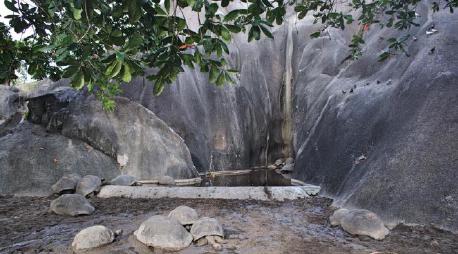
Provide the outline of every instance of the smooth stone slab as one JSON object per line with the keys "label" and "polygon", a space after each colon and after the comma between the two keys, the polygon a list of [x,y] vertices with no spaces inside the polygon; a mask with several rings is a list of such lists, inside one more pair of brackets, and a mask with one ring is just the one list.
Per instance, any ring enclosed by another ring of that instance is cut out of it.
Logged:
{"label": "smooth stone slab", "polygon": [[104,198],[117,197],[154,199],[159,198],[172,198],[195,199],[218,199],[255,200],[278,200],[276,201],[291,200],[303,198],[319,194],[320,186],[311,185],[301,186],[279,186],[265,187],[261,186],[235,187],[221,187],[217,186],[211,187],[167,187],[131,186],[114,186],[108,185],[102,187],[101,191],[99,192],[98,197]]}

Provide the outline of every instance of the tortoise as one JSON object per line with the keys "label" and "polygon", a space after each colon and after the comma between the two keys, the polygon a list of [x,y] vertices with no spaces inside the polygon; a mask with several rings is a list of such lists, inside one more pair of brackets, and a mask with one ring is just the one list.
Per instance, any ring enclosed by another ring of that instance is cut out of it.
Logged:
{"label": "tortoise", "polygon": [[353,235],[366,235],[372,238],[377,240],[381,240],[385,238],[389,231],[384,225],[381,219],[374,213],[368,210],[362,209],[337,209],[334,213],[330,218],[330,222],[332,226],[340,225],[345,231]]}
{"label": "tortoise", "polygon": [[98,247],[112,243],[115,239],[115,235],[112,230],[102,225],[96,225],[84,229],[79,232],[75,237],[71,245],[74,250],[84,250]]}
{"label": "tortoise", "polygon": [[134,176],[126,175],[119,175],[110,181],[110,184],[113,185],[129,186],[133,186],[137,184],[136,179]]}
{"label": "tortoise", "polygon": [[160,215],[156,215],[151,217],[142,223],[138,229],[134,233],[134,235],[139,241],[148,246],[165,250],[170,251],[177,251],[183,249],[187,247],[192,243],[193,237],[176,219]]}
{"label": "tortoise", "polygon": [[224,234],[222,226],[215,218],[202,217],[193,224],[190,231],[194,239],[199,246],[204,245],[208,243],[212,245],[215,250],[221,250],[222,248],[220,243],[224,243]]}
{"label": "tortoise", "polygon": [[53,185],[52,184],[52,189],[54,193],[59,194],[67,194],[74,193],[77,185],[81,177],[80,175],[75,173],[71,173],[63,176]]}
{"label": "tortoise", "polygon": [[85,215],[91,214],[95,209],[84,196],[77,194],[63,194],[63,195],[52,201],[50,205],[50,210],[57,214],[62,215],[68,215],[72,216]]}
{"label": "tortoise", "polygon": [[196,211],[196,210],[187,206],[179,206],[173,210],[169,213],[168,217],[174,218],[180,222],[183,226],[187,226],[191,225],[196,221],[198,220],[198,215]]}
{"label": "tortoise", "polygon": [[87,196],[91,194],[96,193],[100,190],[102,183],[102,179],[100,177],[92,175],[87,175],[80,179],[80,180],[77,185],[76,189],[76,193],[80,194],[86,197]]}

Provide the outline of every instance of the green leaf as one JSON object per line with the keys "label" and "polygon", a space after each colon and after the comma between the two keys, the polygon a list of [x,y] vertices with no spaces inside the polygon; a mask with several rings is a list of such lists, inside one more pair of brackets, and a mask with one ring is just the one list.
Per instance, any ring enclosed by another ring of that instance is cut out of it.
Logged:
{"label": "green leaf", "polygon": [[71,84],[73,88],[79,89],[83,88],[85,80],[84,78],[84,74],[80,71],[72,78],[72,80]]}
{"label": "green leaf", "polygon": [[123,71],[122,80],[127,83],[131,81],[132,77],[130,66],[126,63],[124,63],[123,66]]}
{"label": "green leaf", "polygon": [[115,60],[116,61],[112,61],[112,62],[107,68],[105,72],[106,77],[107,76],[110,76],[113,72],[113,70],[118,62]]}
{"label": "green leaf", "polygon": [[116,51],[116,58],[119,62],[123,62],[125,58],[125,53],[123,52],[118,51],[117,53]]}
{"label": "green leaf", "polygon": [[231,39],[231,33],[226,27],[222,27],[221,31],[221,35],[224,40],[226,41],[230,41]]}
{"label": "green leaf", "polygon": [[248,36],[248,42],[251,42],[253,39],[258,40],[260,39],[260,30],[259,26],[257,26],[253,25],[250,30]]}
{"label": "green leaf", "polygon": [[217,67],[212,65],[212,67],[210,69],[209,76],[209,80],[211,83],[215,83],[218,77],[219,73],[219,71]]}
{"label": "green leaf", "polygon": [[389,58],[391,54],[388,52],[386,51],[382,53],[379,55],[378,61],[380,62],[384,61]]}
{"label": "green leaf", "polygon": [[125,50],[127,51],[132,50],[137,48],[144,43],[142,42],[144,41],[142,36],[138,34],[136,34],[134,35],[129,37],[129,39],[125,46]]}
{"label": "green leaf", "polygon": [[273,36],[271,32],[265,27],[261,25],[259,26],[264,34],[268,37],[272,39],[273,39]]}
{"label": "green leaf", "polygon": [[224,16],[223,20],[226,22],[235,20],[239,15],[244,13],[246,11],[242,9],[237,9],[232,11],[231,11],[227,14]]}
{"label": "green leaf", "polygon": [[218,9],[218,5],[215,3],[211,3],[206,9],[206,15],[213,16],[214,16],[216,12]]}
{"label": "green leaf", "polygon": [[71,2],[70,5],[72,12],[73,17],[75,20],[79,20],[81,19],[82,9],[82,8],[75,6],[73,2]]}
{"label": "green leaf", "polygon": [[[18,10],[15,5],[16,4],[12,2],[14,1],[9,0],[5,0],[4,3],[5,7],[14,12],[18,12]],[[14,2],[16,2],[15,0]]]}
{"label": "green leaf", "polygon": [[142,9],[137,0],[128,0],[127,2],[128,4],[129,22],[132,24],[137,22],[141,17],[142,13]]}
{"label": "green leaf", "polygon": [[164,0],[164,6],[167,13],[171,12],[170,11],[170,0]]}
{"label": "green leaf", "polygon": [[196,0],[193,6],[192,5],[192,10],[198,12],[200,12],[204,4],[204,0]]}
{"label": "green leaf", "polygon": [[241,32],[242,28],[239,26],[227,24],[225,26],[229,31],[233,33],[237,33]]}
{"label": "green leaf", "polygon": [[78,70],[79,72],[79,66],[71,65],[69,66],[65,69],[63,74],[62,77],[65,78],[69,78],[75,75]]}
{"label": "green leaf", "polygon": [[121,70],[122,64],[120,61],[116,61],[116,63],[110,75],[109,76],[110,78],[114,78],[115,77],[119,74]]}
{"label": "green leaf", "polygon": [[218,77],[215,83],[218,86],[223,86],[225,83],[226,82],[224,73],[222,72],[221,72]]}
{"label": "green leaf", "polygon": [[310,35],[311,38],[319,38],[321,34],[320,30],[319,32],[318,30],[317,32],[315,32],[311,34]]}
{"label": "green leaf", "polygon": [[162,94],[163,91],[165,87],[165,84],[162,82],[157,82],[154,84],[154,88],[153,91],[154,95],[158,96],[158,95]]}

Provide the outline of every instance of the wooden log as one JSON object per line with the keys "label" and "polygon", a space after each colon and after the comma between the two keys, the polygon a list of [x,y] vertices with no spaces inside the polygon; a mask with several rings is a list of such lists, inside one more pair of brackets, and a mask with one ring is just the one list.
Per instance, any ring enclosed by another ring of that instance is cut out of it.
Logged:
{"label": "wooden log", "polygon": [[[184,179],[175,179],[175,185],[182,186],[189,185],[193,185],[200,184],[202,180],[199,176],[198,178]],[[136,181],[141,184],[147,184],[145,185],[152,184],[159,184],[159,181],[156,179],[153,179],[149,180],[142,180]]]}

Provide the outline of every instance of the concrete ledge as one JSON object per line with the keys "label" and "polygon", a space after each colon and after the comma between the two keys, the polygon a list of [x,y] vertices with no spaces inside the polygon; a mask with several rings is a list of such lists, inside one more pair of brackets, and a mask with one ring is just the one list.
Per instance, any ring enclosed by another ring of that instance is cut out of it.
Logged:
{"label": "concrete ledge", "polygon": [[102,188],[97,197],[106,198],[115,197],[138,198],[156,199],[157,198],[173,198],[196,199],[219,199],[258,200],[274,200],[279,201],[303,198],[318,194],[320,190],[319,186],[312,185],[298,186],[275,186],[267,187],[259,186],[253,187],[249,186],[245,187],[175,187],[164,187],[132,186],[123,186],[107,185]]}

